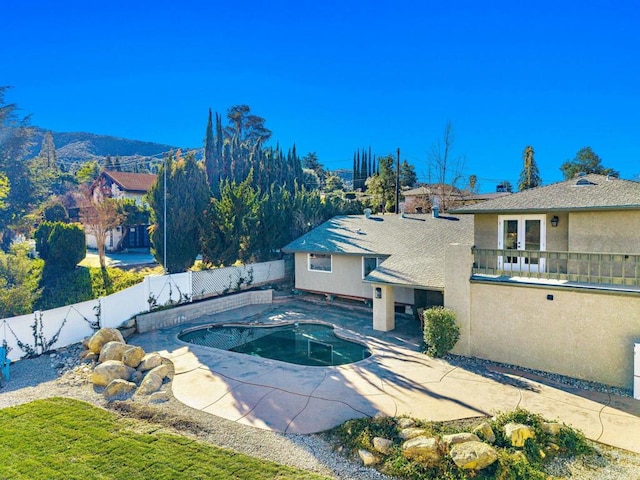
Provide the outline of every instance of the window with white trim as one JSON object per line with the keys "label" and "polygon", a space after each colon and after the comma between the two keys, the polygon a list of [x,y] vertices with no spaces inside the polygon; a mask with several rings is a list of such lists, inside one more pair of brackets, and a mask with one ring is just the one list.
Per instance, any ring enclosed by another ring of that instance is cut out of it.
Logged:
{"label": "window with white trim", "polygon": [[377,257],[362,257],[362,277],[363,279],[379,266],[385,258]]}
{"label": "window with white trim", "polygon": [[308,256],[308,270],[322,272],[331,273],[332,269],[332,256],[329,254],[313,254],[309,253]]}

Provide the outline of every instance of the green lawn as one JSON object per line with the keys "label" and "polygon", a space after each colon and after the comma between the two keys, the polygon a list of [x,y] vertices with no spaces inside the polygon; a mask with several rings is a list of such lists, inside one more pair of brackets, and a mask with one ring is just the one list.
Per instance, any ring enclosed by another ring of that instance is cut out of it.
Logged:
{"label": "green lawn", "polygon": [[0,410],[0,479],[136,479],[282,479],[318,479],[325,478],[312,473],[284,466],[220,448],[179,435],[158,432],[146,425],[121,420],[113,413],[73,399],[52,398]]}

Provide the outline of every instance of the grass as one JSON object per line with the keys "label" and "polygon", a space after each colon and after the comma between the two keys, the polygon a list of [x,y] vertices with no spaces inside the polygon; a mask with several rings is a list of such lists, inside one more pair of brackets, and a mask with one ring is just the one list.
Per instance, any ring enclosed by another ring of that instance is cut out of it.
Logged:
{"label": "grass", "polygon": [[148,426],[134,425],[132,420],[122,420],[115,414],[77,400],[62,398],[51,398],[0,410],[0,479],[129,479],[240,479],[244,480],[265,479],[318,479],[326,478],[309,472],[281,465],[217,447],[179,435],[161,432]]}

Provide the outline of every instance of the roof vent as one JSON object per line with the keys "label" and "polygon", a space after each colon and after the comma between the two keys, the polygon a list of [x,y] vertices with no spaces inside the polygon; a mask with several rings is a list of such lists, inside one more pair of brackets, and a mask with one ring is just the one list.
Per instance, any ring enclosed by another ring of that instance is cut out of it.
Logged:
{"label": "roof vent", "polygon": [[578,186],[586,186],[597,185],[585,178],[580,178],[576,181],[575,185]]}
{"label": "roof vent", "polygon": [[366,219],[369,219],[371,215],[372,211],[370,208],[366,208],[365,210],[364,208],[364,214]]}

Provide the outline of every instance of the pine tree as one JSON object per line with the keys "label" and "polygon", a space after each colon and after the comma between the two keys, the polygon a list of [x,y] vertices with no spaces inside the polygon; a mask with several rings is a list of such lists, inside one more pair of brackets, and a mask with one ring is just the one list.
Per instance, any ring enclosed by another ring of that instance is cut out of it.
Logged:
{"label": "pine tree", "polygon": [[523,163],[523,169],[520,174],[518,186],[519,191],[521,191],[542,185],[542,180],[540,176],[539,171],[534,159],[534,149],[530,146],[526,146],[522,153]]}

